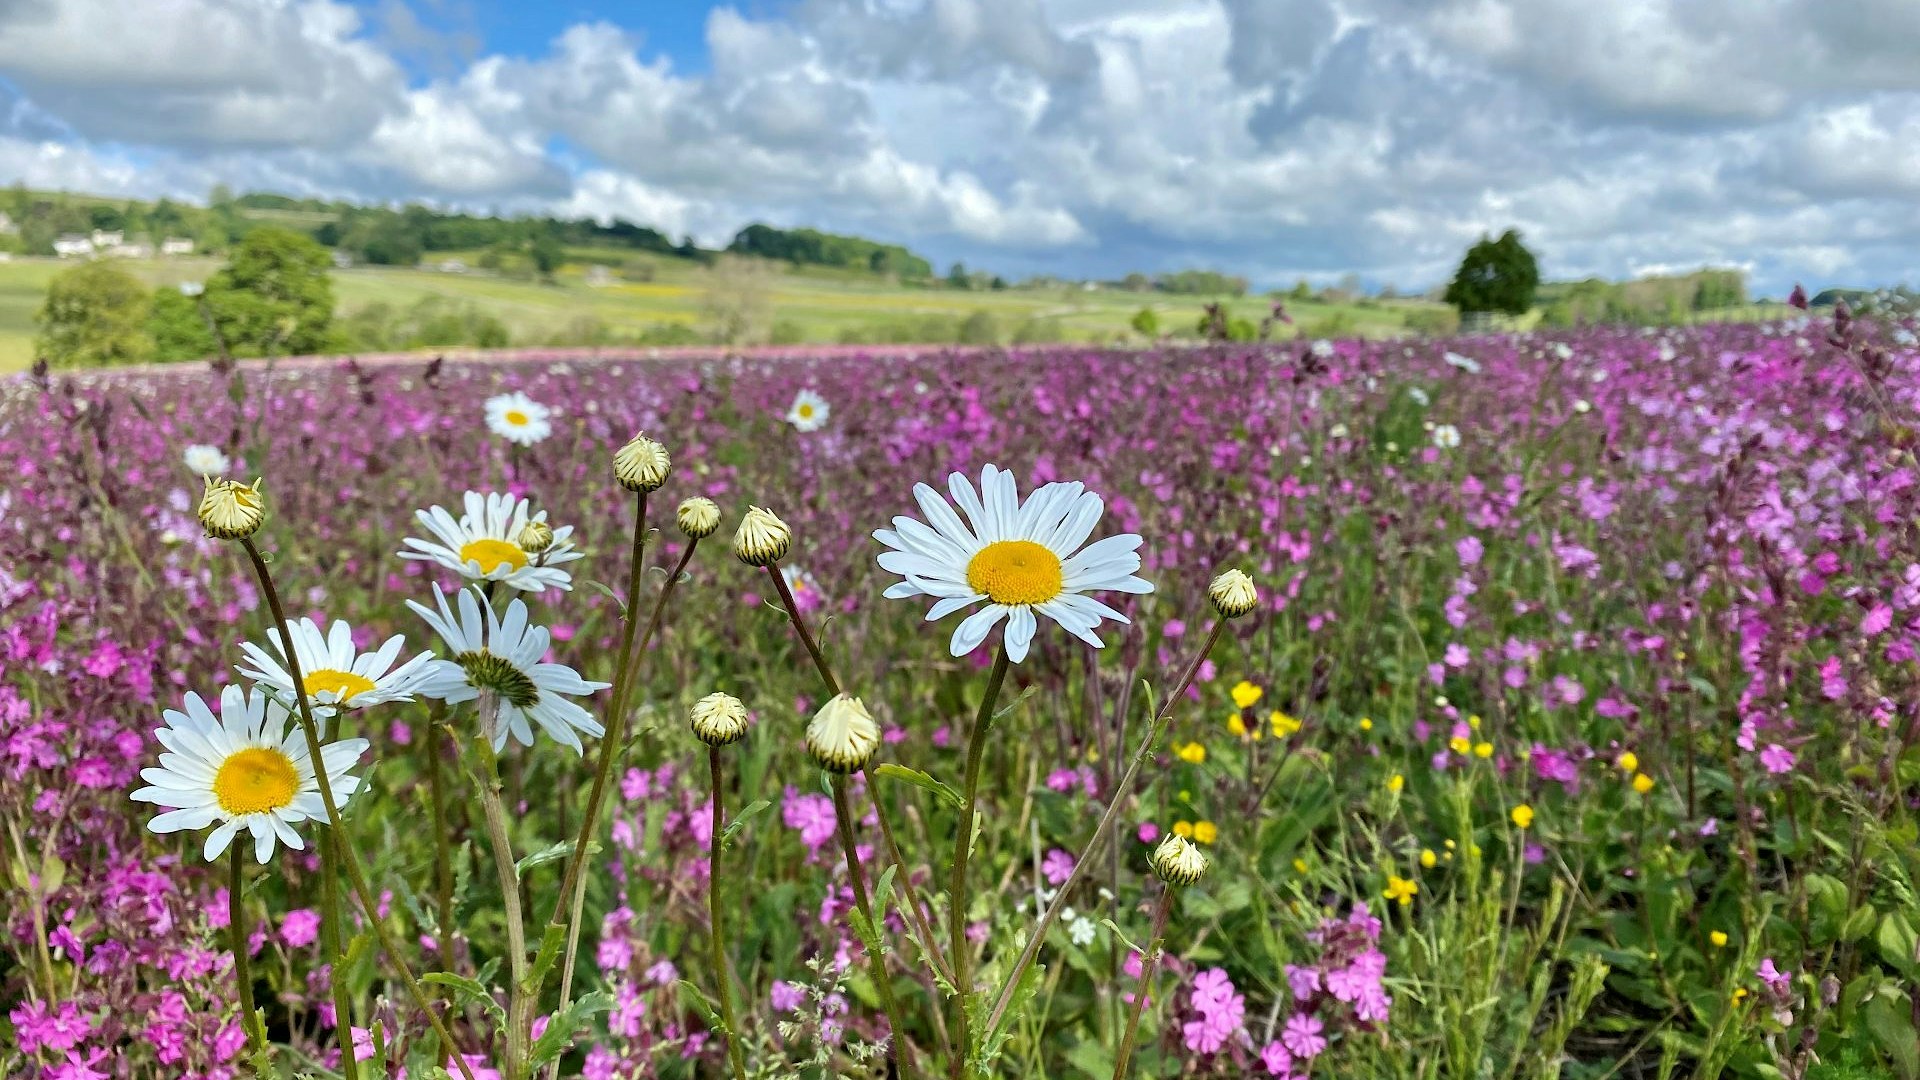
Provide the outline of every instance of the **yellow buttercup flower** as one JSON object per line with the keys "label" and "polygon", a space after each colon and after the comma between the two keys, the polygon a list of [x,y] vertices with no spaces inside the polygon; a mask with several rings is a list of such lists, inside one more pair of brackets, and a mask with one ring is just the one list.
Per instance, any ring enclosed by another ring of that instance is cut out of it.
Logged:
{"label": "yellow buttercup flower", "polygon": [[1248,732],[1242,717],[1237,712],[1227,717],[1226,726],[1230,734],[1236,737],[1245,738]]}
{"label": "yellow buttercup flower", "polygon": [[1724,947],[1728,944],[1729,936],[1723,931],[1715,930],[1710,933],[1710,940],[1713,947],[1718,948]]}
{"label": "yellow buttercup flower", "polygon": [[1309,869],[1308,865],[1304,859],[1300,858],[1294,858],[1292,865],[1295,872],[1303,875],[1307,873]]}
{"label": "yellow buttercup flower", "polygon": [[1365,731],[1371,731],[1373,727],[1373,722],[1368,718],[1361,718],[1358,723],[1360,730]]}
{"label": "yellow buttercup flower", "polygon": [[1449,741],[1449,747],[1456,754],[1465,755],[1469,753],[1472,745],[1469,739],[1463,736],[1453,736]]}
{"label": "yellow buttercup flower", "polygon": [[1183,838],[1190,839],[1194,836],[1194,828],[1193,823],[1184,820],[1177,821],[1173,827],[1174,834]]}
{"label": "yellow buttercup flower", "polygon": [[1398,793],[1404,788],[1405,780],[1404,775],[1396,773],[1391,776],[1387,782],[1386,786],[1390,792]]}
{"label": "yellow buttercup flower", "polygon": [[1479,715],[1475,714],[1468,717],[1468,724],[1470,728],[1475,731],[1479,731],[1482,725],[1482,719]]}
{"label": "yellow buttercup flower", "polygon": [[1181,760],[1194,764],[1200,764],[1206,760],[1207,752],[1205,746],[1198,742],[1190,742],[1176,747],[1176,754]]}
{"label": "yellow buttercup flower", "polygon": [[1199,843],[1211,845],[1216,842],[1218,835],[1217,826],[1212,821],[1203,821],[1194,822],[1193,831],[1193,839]]}
{"label": "yellow buttercup flower", "polygon": [[1513,807],[1509,815],[1514,825],[1522,829],[1529,828],[1534,820],[1535,814],[1533,809],[1528,804],[1520,804]]}
{"label": "yellow buttercup flower", "polygon": [[1269,714],[1269,724],[1276,738],[1285,738],[1301,729],[1301,722],[1280,710],[1276,710]]}
{"label": "yellow buttercup flower", "polygon": [[1654,788],[1655,782],[1653,778],[1643,773],[1636,773],[1632,780],[1632,787],[1638,793],[1643,795],[1649,792]]}
{"label": "yellow buttercup flower", "polygon": [[1419,886],[1417,882],[1390,874],[1387,887],[1383,895],[1385,899],[1395,901],[1404,906],[1410,905],[1419,891]]}
{"label": "yellow buttercup flower", "polygon": [[1628,750],[1620,754],[1616,759],[1615,764],[1622,771],[1630,774],[1638,771],[1639,761],[1634,751]]}
{"label": "yellow buttercup flower", "polygon": [[1420,863],[1423,868],[1433,868],[1436,864],[1438,860],[1437,854],[1431,849],[1423,849],[1420,854],[1419,859]]}
{"label": "yellow buttercup flower", "polygon": [[1242,680],[1232,687],[1230,694],[1237,708],[1244,709],[1249,708],[1259,702],[1263,696],[1263,690],[1249,681]]}
{"label": "yellow buttercup flower", "polygon": [[1473,752],[1477,757],[1484,759],[1492,757],[1494,746],[1489,742],[1484,741],[1474,745]]}

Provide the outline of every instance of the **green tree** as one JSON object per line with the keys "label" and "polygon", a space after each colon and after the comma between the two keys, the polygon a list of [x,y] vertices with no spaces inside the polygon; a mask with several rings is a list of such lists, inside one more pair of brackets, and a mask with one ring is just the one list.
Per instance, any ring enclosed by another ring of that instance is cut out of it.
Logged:
{"label": "green tree", "polygon": [[1445,299],[1463,314],[1491,312],[1519,315],[1530,309],[1539,283],[1538,267],[1534,255],[1525,248],[1517,231],[1509,229],[1496,240],[1484,238],[1469,249],[1445,293]]}
{"label": "green tree", "polygon": [[205,297],[228,349],[234,357],[325,352],[334,342],[332,331],[334,300],[329,272],[331,257],[325,248],[304,234],[277,227],[261,227],[247,233],[234,250],[228,264],[207,281]]}
{"label": "green tree", "polygon": [[155,359],[162,362],[190,361],[215,356],[218,350],[198,298],[185,295],[178,288],[164,287],[154,292],[149,327],[155,346]]}
{"label": "green tree", "polygon": [[1158,337],[1159,329],[1159,321],[1155,312],[1150,308],[1142,307],[1130,321],[1131,328],[1143,337],[1150,338]]}
{"label": "green tree", "polygon": [[949,287],[960,289],[972,289],[972,282],[964,263],[957,261],[952,264],[946,279]]}
{"label": "green tree", "polygon": [[142,282],[110,262],[88,261],[58,274],[51,280],[45,300],[35,319],[39,330],[35,340],[36,353],[54,367],[68,368],[101,365],[137,364],[149,361],[154,356],[154,343],[148,329],[152,298]]}
{"label": "green tree", "polygon": [[535,238],[531,246],[530,254],[536,269],[542,278],[551,279],[554,273],[565,261],[565,252],[560,242],[550,233],[544,233]]}

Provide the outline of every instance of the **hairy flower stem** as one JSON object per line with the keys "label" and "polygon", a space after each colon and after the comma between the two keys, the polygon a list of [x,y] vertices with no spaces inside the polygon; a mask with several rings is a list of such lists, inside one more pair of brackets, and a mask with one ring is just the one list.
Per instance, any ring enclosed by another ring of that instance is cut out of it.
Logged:
{"label": "hairy flower stem", "polygon": [[[846,778],[836,774],[833,779],[837,825],[859,909],[869,923],[877,942],[882,929],[873,919],[862,870],[853,839],[853,822],[844,792]],[[836,696],[841,692],[839,683],[806,624],[788,584],[775,565],[765,568],[787,613],[791,624],[804,644],[829,695]],[[904,1047],[906,1042],[883,956],[868,948],[874,979],[892,1029],[894,1047]],[[906,892],[906,904],[925,934],[923,940],[932,943],[931,929],[920,916],[911,891],[899,879],[906,871],[882,802],[876,794],[872,801],[896,871],[896,881]],[[905,1062],[909,1055],[897,1051],[895,1061]],[[903,1072],[913,1074],[909,1064],[903,1066]],[[940,965],[936,954],[934,961],[937,970]]]}
{"label": "hairy flower stem", "polygon": [[917,1075],[912,1065],[904,1030],[900,1023],[901,1012],[894,994],[881,943],[882,928],[875,918],[853,832],[853,818],[848,799],[846,776],[835,773],[831,780],[837,823],[837,830],[847,865],[857,908],[869,927],[870,938],[864,940],[871,976],[888,1019],[900,1075],[911,1077]]}
{"label": "hairy flower stem", "polygon": [[527,984],[528,964],[524,915],[520,899],[519,877],[511,847],[497,757],[492,744],[498,721],[498,699],[490,693],[483,695],[479,706],[480,720],[473,744],[484,771],[477,785],[502,896],[508,941],[509,983],[508,1022],[503,1074],[506,1080],[526,1080],[533,1001],[538,996]]}
{"label": "hairy flower stem", "polygon": [[447,821],[439,723],[443,710],[441,702],[431,702],[428,707],[428,719],[421,745],[427,768],[435,849],[436,925],[436,943],[443,962],[451,963],[453,937],[456,931],[453,922],[453,899],[454,885],[451,856],[451,841]]}
{"label": "hairy flower stem", "polygon": [[722,913],[721,839],[723,827],[721,747],[708,747],[712,794],[712,809],[708,891],[710,927],[709,937],[716,984],[716,992],[724,1025],[730,1063],[735,1080],[745,1080],[744,1054],[729,983],[725,928]]}
{"label": "hairy flower stem", "polygon": [[[343,968],[350,931],[344,920],[337,923],[324,917],[320,929],[320,947],[330,967],[329,989],[335,1012],[335,1033],[345,1055],[351,1045],[352,1005]],[[340,910],[340,853],[330,830],[318,838],[321,860],[322,912]],[[351,1079],[355,1073],[344,1067],[343,1072]]]}
{"label": "hairy flower stem", "polygon": [[242,1025],[257,1061],[265,1060],[267,1042],[263,1026],[256,1010],[249,959],[249,952],[251,928],[246,917],[243,902],[243,867],[242,852],[244,845],[236,841],[230,847],[229,908],[229,926],[234,972],[242,1015]]}
{"label": "hairy flower stem", "polygon": [[1058,889],[1036,929],[1011,968],[989,1015],[986,1030],[992,1032],[997,1030],[1012,1002],[1022,976],[1037,957],[1038,952],[1073,891],[1109,834],[1121,808],[1136,782],[1140,768],[1164,734],[1175,704],[1191,685],[1201,665],[1222,634],[1226,620],[1216,618],[1206,640],[1187,665],[1173,691],[1167,697],[1108,802],[1108,806],[1087,845],[1081,852],[1069,877]]}
{"label": "hairy flower stem", "polygon": [[1142,973],[1135,996],[1134,1009],[1130,1017],[1116,1059],[1113,1080],[1120,1080],[1127,1075],[1127,1071],[1137,1038],[1139,1025],[1150,1000],[1152,985],[1161,957],[1166,928],[1172,904],[1173,889],[1163,884],[1161,896],[1155,910],[1151,943],[1143,963]]}
{"label": "hairy flower stem", "polygon": [[[647,624],[626,666],[626,683],[616,683],[617,702],[612,699],[595,780],[570,864],[548,925],[558,924],[564,915],[568,929],[562,968],[559,1007],[563,1012],[571,1002],[571,986],[576,965],[586,886],[585,864],[590,855],[587,845],[591,842],[625,735],[628,699],[632,686],[632,669],[646,652],[663,619],[668,600],[691,559],[699,540],[691,538],[658,597]],[[630,574],[630,590],[637,590],[637,572]],[[636,547],[634,561],[637,566],[641,551]],[[629,591],[629,616],[633,598]],[[557,1076],[557,1062],[550,1074]]]}
{"label": "hairy flower stem", "polygon": [[994,718],[994,711],[1011,664],[1003,639],[998,649],[969,739],[964,781],[963,807],[956,832],[949,895],[949,955],[954,973],[955,995],[950,1023],[955,1037],[949,1072],[953,1080],[966,1080],[970,1048],[968,1007],[972,989],[969,969],[970,949],[966,934],[969,894],[967,873],[976,811],[978,782],[983,763],[985,742]]}
{"label": "hairy flower stem", "polygon": [[[436,1014],[378,911],[378,907],[348,839],[332,788],[297,653],[287,640],[286,656],[289,678],[295,688],[299,722],[303,732],[332,837],[338,841],[340,861],[383,953],[393,964],[414,1004],[418,1007],[465,1080],[476,1079],[441,1018]],[[276,632],[285,638],[287,621],[281,601],[263,557],[250,537],[241,540],[268,601]],[[353,1080],[358,1071],[353,1058],[350,1028],[346,1017],[337,1017],[336,1026],[343,1044],[342,1071],[347,1080]],[[322,916],[340,927],[337,902],[328,905]],[[323,858],[330,847],[322,842]]]}

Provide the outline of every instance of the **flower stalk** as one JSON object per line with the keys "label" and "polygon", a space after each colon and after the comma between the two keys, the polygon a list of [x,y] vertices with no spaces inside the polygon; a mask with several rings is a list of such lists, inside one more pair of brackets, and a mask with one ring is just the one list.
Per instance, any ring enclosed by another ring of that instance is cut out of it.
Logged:
{"label": "flower stalk", "polygon": [[245,913],[243,898],[243,843],[233,843],[230,848],[229,907],[229,928],[234,972],[242,1015],[242,1024],[257,1062],[264,1061],[268,1050],[264,1029],[255,1004],[249,955],[251,929]]}
{"label": "flower stalk", "polygon": [[709,746],[712,805],[708,889],[711,957],[717,985],[716,992],[724,1025],[729,1059],[735,1080],[744,1080],[746,1076],[740,1029],[735,1015],[728,971],[726,935],[722,904],[722,876],[723,784],[720,746]]}
{"label": "flower stalk", "polygon": [[1171,910],[1174,886],[1164,883],[1154,915],[1152,937],[1135,994],[1134,1008],[1129,1018],[1123,1040],[1116,1056],[1113,1080],[1120,1080],[1127,1075],[1128,1066],[1137,1040],[1139,1026],[1150,999],[1152,986],[1161,957],[1166,927]]}
{"label": "flower stalk", "polygon": [[1011,664],[1004,640],[997,650],[979,709],[969,737],[961,815],[956,832],[950,886],[949,955],[954,973],[955,996],[950,1024],[955,1036],[950,1071],[953,1080],[966,1080],[970,1050],[968,1005],[971,994],[970,949],[966,934],[969,894],[967,875],[977,803],[978,782],[983,763],[985,742],[992,725],[994,711]]}
{"label": "flower stalk", "polygon": [[509,996],[504,1069],[505,1080],[524,1080],[527,1074],[531,1021],[537,990],[529,986],[524,912],[521,901],[519,876],[512,851],[502,793],[503,785],[492,743],[497,722],[498,699],[490,693],[482,696],[479,707],[480,721],[473,743],[484,772],[477,785],[502,896],[508,942]]}

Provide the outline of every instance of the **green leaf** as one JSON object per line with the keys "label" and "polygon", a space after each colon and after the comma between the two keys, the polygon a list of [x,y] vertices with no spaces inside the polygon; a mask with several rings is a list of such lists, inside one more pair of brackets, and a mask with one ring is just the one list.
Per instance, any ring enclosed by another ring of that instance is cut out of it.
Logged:
{"label": "green leaf", "polygon": [[875,921],[884,926],[893,896],[893,882],[898,868],[897,864],[889,864],[882,872],[877,881],[874,898]]}
{"label": "green leaf", "polygon": [[[533,868],[569,857],[573,851],[576,842],[569,840],[556,842],[541,850],[525,856],[516,862],[515,867],[516,879],[523,879],[527,871]],[[599,842],[589,840],[586,849],[586,855],[597,854],[601,849]]]}
{"label": "green leaf", "polygon": [[627,612],[627,606],[620,596],[608,585],[597,580],[585,579],[584,584],[602,593],[614,603],[620,614],[620,618],[624,620]]}
{"label": "green leaf", "polygon": [[964,806],[964,800],[958,792],[925,772],[892,763],[885,763],[874,767],[874,772],[878,775],[885,776],[906,782],[929,791],[947,802],[951,807],[958,809]]}
{"label": "green leaf", "polygon": [[1708,681],[1697,675],[1688,675],[1686,681],[1695,692],[1710,703],[1717,702],[1718,694],[1717,689]]}
{"label": "green leaf", "polygon": [[506,1012],[485,985],[476,980],[446,972],[431,972],[422,976],[420,981],[451,988],[464,1003],[479,1004],[491,1014],[496,1024],[503,1025],[507,1023]]}
{"label": "green leaf", "polygon": [[564,1012],[554,1015],[539,1039],[535,1041],[531,1049],[530,1059],[533,1066],[537,1068],[558,1059],[570,1046],[576,1032],[594,1016],[610,1010],[614,1003],[612,997],[604,991],[594,991],[573,1002]]}
{"label": "green leaf", "polygon": [[1138,952],[1144,956],[1147,950],[1130,939],[1117,925],[1111,918],[1101,920],[1101,924],[1105,927],[1121,942],[1134,952]]}
{"label": "green leaf", "polygon": [[1081,1073],[1096,1080],[1108,1080],[1113,1074],[1115,1063],[1113,1054],[1097,1041],[1089,1040],[1078,1043],[1066,1055],[1066,1061]]}
{"label": "green leaf", "polygon": [[1021,705],[1037,693],[1038,687],[1030,686],[1023,690],[1014,699],[995,711],[992,719],[995,723],[1010,714]]}
{"label": "green leaf", "polygon": [[756,800],[745,805],[724,828],[720,837],[720,844],[723,848],[730,847],[733,841],[749,819],[767,810],[772,804],[767,800]]}
{"label": "green leaf", "polygon": [[1897,1072],[1905,1080],[1920,1078],[1920,1035],[1916,1035],[1911,1017],[1893,995],[1883,993],[1868,1003],[1864,1011],[1866,1027],[1894,1064]]}
{"label": "green leaf", "polygon": [[566,928],[564,924],[550,923],[545,929],[536,957],[527,975],[526,990],[536,993],[546,975],[557,959],[566,935]]}

